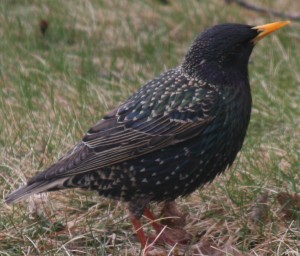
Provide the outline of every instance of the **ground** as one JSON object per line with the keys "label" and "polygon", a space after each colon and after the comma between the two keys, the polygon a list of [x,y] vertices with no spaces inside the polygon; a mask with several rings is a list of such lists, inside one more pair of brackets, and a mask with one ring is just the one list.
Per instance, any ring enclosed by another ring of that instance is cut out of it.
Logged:
{"label": "ground", "polygon": [[[144,83],[165,70],[178,65],[195,36],[209,26],[220,23],[233,22],[259,25],[281,19],[243,9],[233,3],[229,4],[219,0],[161,1],[157,0],[87,1],[40,1],[36,0],[8,1],[0,2],[0,160],[0,189],[2,198],[0,202],[0,255],[144,255],[127,216],[126,207],[121,203],[98,197],[96,193],[77,190],[70,190],[37,196],[9,207],[3,203],[4,197],[23,184],[31,177],[51,164],[76,143],[91,126],[113,107],[119,104]],[[259,42],[253,53],[249,67],[253,98],[253,108],[251,121],[244,147],[230,170],[190,196],[178,199],[177,204],[185,219],[184,228],[192,238],[192,245],[174,247],[163,245],[155,245],[148,255],[300,255],[300,212],[299,183],[300,143],[299,139],[300,105],[299,70],[300,66],[299,23],[294,23]],[[250,1],[265,7],[291,14],[300,14],[298,1],[266,1]],[[160,217],[162,205],[153,205],[153,211]],[[150,227],[145,220],[145,228]]]}

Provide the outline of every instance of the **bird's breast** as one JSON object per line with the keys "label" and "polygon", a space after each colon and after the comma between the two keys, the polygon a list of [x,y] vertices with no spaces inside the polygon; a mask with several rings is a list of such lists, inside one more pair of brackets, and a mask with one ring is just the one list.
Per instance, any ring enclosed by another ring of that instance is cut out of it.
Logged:
{"label": "bird's breast", "polygon": [[223,166],[220,166],[220,169],[224,169],[233,162],[237,154],[240,150],[243,144],[249,123],[251,112],[251,98],[250,87],[249,90],[242,89],[228,90],[220,92],[220,101],[217,108],[215,109],[214,118],[210,125],[207,127],[194,143],[195,145],[199,143],[197,155],[201,157],[205,156],[215,162],[223,163]]}

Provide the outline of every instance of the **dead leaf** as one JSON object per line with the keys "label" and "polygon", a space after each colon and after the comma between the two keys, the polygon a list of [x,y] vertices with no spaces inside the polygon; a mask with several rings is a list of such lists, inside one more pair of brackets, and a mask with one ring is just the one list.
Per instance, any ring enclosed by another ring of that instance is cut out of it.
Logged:
{"label": "dead leaf", "polygon": [[169,201],[165,202],[163,207],[161,211],[162,217],[163,215],[163,220],[161,221],[163,225],[166,225],[171,228],[181,228],[185,226],[186,224],[186,220],[187,214],[185,214],[181,211],[179,210],[175,201]]}
{"label": "dead leaf", "polygon": [[284,217],[288,220],[295,220],[299,219],[300,213],[300,195],[296,194],[293,195],[285,192],[281,192],[277,195],[277,199],[279,203],[281,206],[281,212],[284,213]]}
{"label": "dead leaf", "polygon": [[40,21],[39,28],[40,26],[40,32],[43,34],[41,35],[45,35],[48,29],[49,25],[47,20],[43,19]]}

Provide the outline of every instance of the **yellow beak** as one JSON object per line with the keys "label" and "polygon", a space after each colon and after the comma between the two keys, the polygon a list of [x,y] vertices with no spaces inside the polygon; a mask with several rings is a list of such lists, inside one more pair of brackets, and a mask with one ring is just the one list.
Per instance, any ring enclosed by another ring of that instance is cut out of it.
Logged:
{"label": "yellow beak", "polygon": [[256,29],[259,33],[253,40],[254,43],[256,43],[261,39],[266,36],[272,33],[289,24],[290,24],[290,21],[283,21],[279,22],[276,22],[263,25],[253,27],[253,29]]}

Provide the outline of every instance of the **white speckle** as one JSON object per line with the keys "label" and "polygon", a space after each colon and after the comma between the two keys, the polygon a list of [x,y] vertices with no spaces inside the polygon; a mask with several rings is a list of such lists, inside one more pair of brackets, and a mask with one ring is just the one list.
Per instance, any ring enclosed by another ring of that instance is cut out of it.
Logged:
{"label": "white speckle", "polygon": [[174,186],[174,188],[176,191],[179,187],[178,186]]}
{"label": "white speckle", "polygon": [[200,154],[203,155],[205,152],[205,150],[202,150]]}
{"label": "white speckle", "polygon": [[159,163],[160,165],[164,164],[164,161],[162,159]]}
{"label": "white speckle", "polygon": [[179,157],[179,155],[175,155],[174,159],[180,158]]}
{"label": "white speckle", "polygon": [[193,86],[195,84],[194,80],[190,80],[188,83],[189,86]]}
{"label": "white speckle", "polygon": [[142,181],[144,183],[148,183],[148,181],[145,177]]}
{"label": "white speckle", "polygon": [[134,171],[134,166],[132,164],[129,169],[129,171]]}
{"label": "white speckle", "polygon": [[157,115],[156,111],[153,110],[151,113],[152,117],[156,117]]}
{"label": "white speckle", "polygon": [[169,180],[170,178],[171,177],[167,176],[166,175],[165,180]]}
{"label": "white speckle", "polygon": [[162,182],[158,181],[157,180],[156,185],[160,185],[161,183]]}
{"label": "white speckle", "polygon": [[175,171],[173,171],[172,170],[171,175],[175,175]]}
{"label": "white speckle", "polygon": [[141,174],[143,171],[144,173],[146,169],[144,168],[140,170]]}
{"label": "white speckle", "polygon": [[155,159],[156,162],[160,162],[161,161],[160,158]]}
{"label": "white speckle", "polygon": [[189,155],[190,152],[188,148],[186,147],[184,147],[185,155],[185,156]]}
{"label": "white speckle", "polygon": [[131,177],[130,181],[133,182],[137,181],[136,180],[135,177]]}
{"label": "white speckle", "polygon": [[153,177],[156,176],[156,172],[153,172],[152,175]]}

